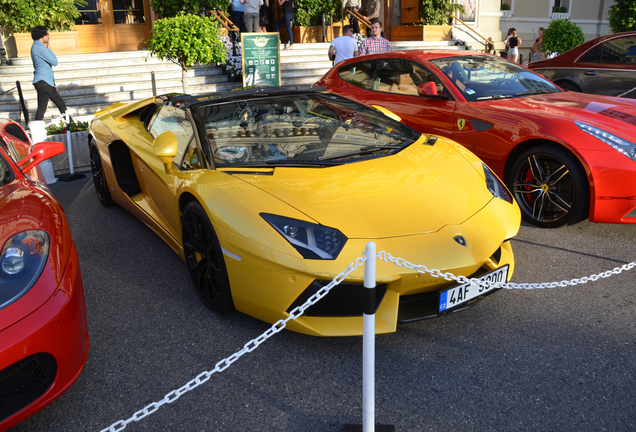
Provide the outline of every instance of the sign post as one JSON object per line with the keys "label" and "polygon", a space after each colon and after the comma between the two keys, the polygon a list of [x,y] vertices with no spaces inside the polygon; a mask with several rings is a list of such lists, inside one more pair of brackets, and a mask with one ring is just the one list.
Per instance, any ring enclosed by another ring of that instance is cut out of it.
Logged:
{"label": "sign post", "polygon": [[243,86],[281,86],[280,67],[280,56],[279,33],[271,33],[241,33],[241,45],[243,69]]}

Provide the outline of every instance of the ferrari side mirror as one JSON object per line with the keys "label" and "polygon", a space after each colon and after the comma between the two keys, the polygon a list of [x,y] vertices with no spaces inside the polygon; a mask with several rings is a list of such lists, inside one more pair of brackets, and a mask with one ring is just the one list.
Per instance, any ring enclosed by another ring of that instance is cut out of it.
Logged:
{"label": "ferrari side mirror", "polygon": [[437,86],[434,81],[429,81],[418,85],[417,88],[419,96],[420,95],[426,95],[437,96]]}
{"label": "ferrari side mirror", "polygon": [[20,169],[25,173],[26,173],[42,162],[64,152],[66,150],[64,144],[60,142],[42,142],[35,144],[32,148],[33,152],[17,163],[20,168],[23,164],[28,164],[23,168]]}

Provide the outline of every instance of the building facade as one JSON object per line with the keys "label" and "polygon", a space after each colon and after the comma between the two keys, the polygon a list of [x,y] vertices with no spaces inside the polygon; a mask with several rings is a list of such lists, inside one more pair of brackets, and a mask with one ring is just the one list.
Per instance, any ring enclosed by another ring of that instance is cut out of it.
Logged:
{"label": "building facade", "polygon": [[583,31],[586,41],[600,36],[612,33],[609,27],[609,19],[608,12],[610,7],[614,4],[614,0],[537,0],[533,1],[513,0],[502,0],[502,4],[506,4],[509,10],[501,10],[500,27],[501,34],[505,37],[509,28],[516,28],[523,42],[521,50],[525,58],[528,54],[530,48],[538,36],[539,27],[547,28],[552,20],[566,18],[579,26]]}
{"label": "building facade", "polygon": [[[581,27],[587,40],[610,33],[608,15],[609,7],[614,4],[614,0],[456,0],[464,5],[466,12],[460,15],[462,22],[454,22],[453,39],[459,39],[476,49],[484,48],[483,39],[466,27],[470,27],[494,43],[497,51],[504,49],[503,39],[511,27],[516,28],[522,40],[521,53],[526,59],[540,27],[547,28],[552,20],[560,18],[567,18]],[[150,0],[87,0],[87,5],[80,8],[81,16],[76,22],[75,29],[78,33],[80,51],[84,53],[125,51],[144,49],[151,36],[152,22],[155,18],[154,13],[150,6]],[[390,39],[392,27],[412,23],[418,19],[418,0],[382,0],[380,15],[383,20],[385,32]],[[16,56],[11,39],[7,41],[3,35],[4,44],[10,57]]]}

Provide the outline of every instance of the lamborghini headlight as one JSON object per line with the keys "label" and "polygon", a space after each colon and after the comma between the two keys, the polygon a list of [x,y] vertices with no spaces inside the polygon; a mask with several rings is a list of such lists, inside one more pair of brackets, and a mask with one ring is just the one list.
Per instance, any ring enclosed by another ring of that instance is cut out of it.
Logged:
{"label": "lamborghini headlight", "polygon": [[619,137],[613,134],[598,128],[576,120],[575,123],[580,129],[607,144],[614,149],[633,160],[636,161],[636,144]]}
{"label": "lamborghini headlight", "polygon": [[39,278],[45,266],[48,257],[50,244],[50,237],[45,231],[37,230],[28,230],[12,236],[4,245],[0,257],[0,309],[4,308],[21,297],[33,287]]}
{"label": "lamborghini headlight", "polygon": [[483,167],[486,180],[486,184],[488,189],[492,194],[495,197],[508,202],[508,203],[512,203],[513,199],[511,194],[503,183],[499,179],[490,169],[490,168],[483,164]]}
{"label": "lamborghini headlight", "polygon": [[295,219],[264,213],[260,215],[275,229],[306,259],[325,259],[330,260],[336,258],[346,243],[347,239],[341,232],[336,229]]}

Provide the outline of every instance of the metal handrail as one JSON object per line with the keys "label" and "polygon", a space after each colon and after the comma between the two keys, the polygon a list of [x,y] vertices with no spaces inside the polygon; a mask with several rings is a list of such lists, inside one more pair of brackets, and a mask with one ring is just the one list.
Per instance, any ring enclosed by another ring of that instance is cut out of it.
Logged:
{"label": "metal handrail", "polygon": [[348,8],[348,13],[349,13],[359,20],[359,23],[363,24],[365,27],[365,31],[366,29],[367,28],[371,28],[371,22],[365,18],[358,12],[353,11],[349,9]]}
{"label": "metal handrail", "polygon": [[483,39],[486,49],[485,47],[486,52],[491,52],[489,51],[494,50],[494,45],[492,41],[488,39],[476,30],[473,28],[469,26],[462,20],[454,15],[450,15],[450,17],[462,23],[468,29],[475,33],[478,36]]}
{"label": "metal handrail", "polygon": [[239,31],[239,29],[222,11],[212,10],[207,11],[214,16],[219,22],[223,27],[225,30],[230,31]]}

